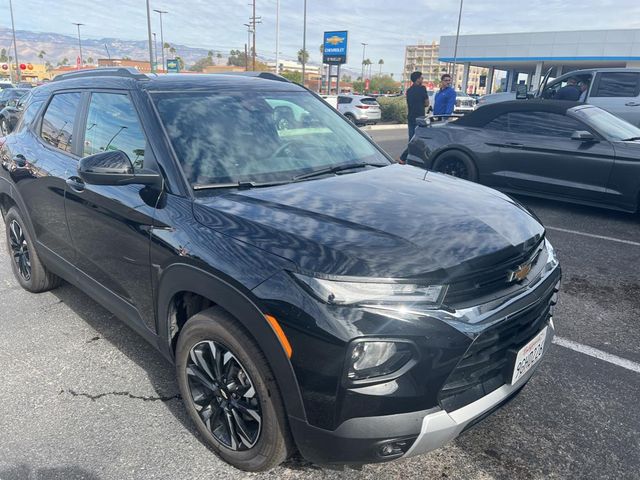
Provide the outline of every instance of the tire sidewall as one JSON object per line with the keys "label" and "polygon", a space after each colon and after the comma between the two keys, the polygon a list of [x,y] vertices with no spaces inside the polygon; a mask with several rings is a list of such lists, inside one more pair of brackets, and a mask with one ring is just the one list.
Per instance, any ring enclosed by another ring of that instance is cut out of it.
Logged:
{"label": "tire sidewall", "polygon": [[[254,346],[247,348],[247,342],[252,343],[246,336],[239,327],[233,325],[234,321],[216,309],[214,318],[209,313],[211,309],[194,316],[189,320],[178,340],[176,351],[176,368],[178,384],[185,407],[196,425],[198,431],[217,454],[230,464],[243,470],[254,471],[265,470],[274,466],[266,463],[276,447],[282,443],[287,434],[285,422],[279,422],[276,408],[280,408],[283,413],[278,392],[269,384],[273,382],[273,376],[268,367],[260,361],[262,354],[254,361],[255,352],[250,351],[258,348]],[[262,419],[260,437],[254,447],[245,451],[233,451],[217,440],[201,421],[191,396],[186,370],[191,347],[205,340],[212,340],[224,346],[237,358],[249,375],[259,397]],[[286,455],[276,463],[284,460]],[[274,402],[280,402],[277,406]]]}
{"label": "tire sidewall", "polygon": [[[34,268],[34,263],[38,261],[38,258],[35,251],[31,235],[20,214],[15,207],[10,209],[5,217],[6,246],[9,253],[12,269],[14,276],[22,288],[31,291],[36,283],[36,277],[38,273],[36,268]],[[31,275],[29,281],[23,278],[19,271],[18,266],[13,258],[10,240],[10,232],[11,224],[14,220],[18,223],[26,240],[31,266]]]}
{"label": "tire sidewall", "polygon": [[462,152],[450,151],[442,154],[438,157],[434,163],[433,169],[438,172],[441,165],[448,160],[455,159],[463,163],[467,169],[468,173],[468,177],[463,179],[472,182],[477,182],[478,178],[478,174],[477,169],[473,161],[469,156]]}

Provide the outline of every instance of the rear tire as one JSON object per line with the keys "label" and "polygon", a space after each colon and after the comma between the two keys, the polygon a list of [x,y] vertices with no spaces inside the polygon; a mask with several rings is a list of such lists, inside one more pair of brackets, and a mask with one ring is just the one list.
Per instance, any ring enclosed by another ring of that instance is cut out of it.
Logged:
{"label": "rear tire", "polygon": [[60,285],[61,279],[46,268],[41,261],[34,247],[34,242],[24,222],[18,209],[14,206],[9,209],[5,217],[5,225],[7,246],[11,259],[13,273],[21,287],[33,293],[38,293],[50,290]]}
{"label": "rear tire", "polygon": [[440,154],[434,162],[433,169],[438,172],[448,174],[468,181],[477,182],[478,178],[478,171],[476,166],[472,159],[466,154],[462,152],[454,150],[450,150]]}
{"label": "rear tire", "polygon": [[179,336],[176,349],[176,369],[179,388],[186,408],[201,435],[221,458],[238,469],[255,472],[268,470],[285,461],[293,449],[280,393],[266,358],[251,338],[231,315],[219,307],[213,307],[197,314],[188,321]]}
{"label": "rear tire", "polygon": [[357,125],[357,123],[354,115],[353,115],[349,113],[345,114],[345,116],[349,121],[355,125]]}

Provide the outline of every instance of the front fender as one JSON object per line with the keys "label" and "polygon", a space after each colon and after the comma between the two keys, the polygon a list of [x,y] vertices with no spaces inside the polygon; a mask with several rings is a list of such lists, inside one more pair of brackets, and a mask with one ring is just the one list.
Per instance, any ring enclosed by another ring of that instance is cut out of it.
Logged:
{"label": "front fender", "polygon": [[157,330],[161,343],[160,347],[164,354],[173,360],[173,351],[171,347],[170,324],[170,315],[171,301],[178,292],[187,291],[203,296],[229,312],[252,336],[268,360],[283,398],[287,414],[299,418],[306,418],[298,385],[292,366],[272,328],[248,292],[243,292],[223,279],[219,278],[204,270],[192,265],[180,263],[171,265],[165,269],[160,279],[158,290]]}

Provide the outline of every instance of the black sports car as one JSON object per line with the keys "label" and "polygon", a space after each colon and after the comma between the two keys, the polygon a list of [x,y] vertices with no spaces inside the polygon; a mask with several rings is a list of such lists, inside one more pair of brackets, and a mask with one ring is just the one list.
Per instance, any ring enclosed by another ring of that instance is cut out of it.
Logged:
{"label": "black sports car", "polygon": [[634,212],[640,207],[640,129],[600,108],[576,102],[544,100],[510,101],[487,105],[452,122],[419,126],[408,147],[406,163],[445,173],[514,193],[520,193]]}

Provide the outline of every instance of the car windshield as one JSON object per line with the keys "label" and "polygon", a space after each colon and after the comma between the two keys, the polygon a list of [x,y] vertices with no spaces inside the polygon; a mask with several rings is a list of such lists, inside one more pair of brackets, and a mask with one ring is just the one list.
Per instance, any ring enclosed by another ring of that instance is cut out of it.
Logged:
{"label": "car windshield", "polygon": [[627,139],[640,137],[640,129],[624,120],[600,108],[590,106],[588,107],[583,106],[581,107],[574,107],[573,112],[576,117],[592,126],[609,140],[614,141],[618,141]]}
{"label": "car windshield", "polygon": [[309,173],[334,167],[362,164],[389,165],[389,160],[372,143],[329,106],[308,92],[222,91],[221,92],[160,92],[151,94],[178,159],[188,179],[194,188],[219,184],[285,182]]}

